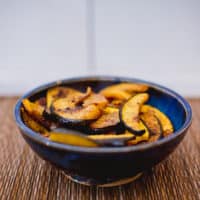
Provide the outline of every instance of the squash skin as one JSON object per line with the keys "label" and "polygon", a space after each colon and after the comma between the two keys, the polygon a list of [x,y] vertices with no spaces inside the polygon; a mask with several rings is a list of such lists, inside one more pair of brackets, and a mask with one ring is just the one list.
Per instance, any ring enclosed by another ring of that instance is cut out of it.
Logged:
{"label": "squash skin", "polygon": [[139,113],[140,115],[140,109],[143,104],[148,101],[149,95],[146,93],[140,93],[130,98],[129,100],[124,103],[120,110],[120,119],[123,123],[126,129],[136,135],[141,135],[145,132],[145,128],[146,128],[140,119]]}

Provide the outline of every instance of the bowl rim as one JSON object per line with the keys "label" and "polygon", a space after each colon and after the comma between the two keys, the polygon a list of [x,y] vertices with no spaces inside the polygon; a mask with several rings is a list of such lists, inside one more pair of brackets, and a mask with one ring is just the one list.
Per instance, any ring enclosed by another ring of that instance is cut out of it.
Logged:
{"label": "bowl rim", "polygon": [[[152,82],[136,78],[132,78],[115,76],[82,76],[80,77],[63,79],[47,83],[33,89],[21,96],[17,102],[14,109],[14,117],[17,125],[24,135],[38,143],[39,143],[49,148],[53,148],[59,150],[61,150],[85,153],[122,153],[136,151],[145,151],[143,150],[154,148],[169,142],[180,136],[182,134],[188,129],[191,124],[192,120],[192,110],[190,105],[185,98],[180,95],[174,91],[168,88]],[[173,97],[182,105],[184,109],[186,114],[186,118],[184,123],[181,128],[176,131],[172,134],[167,137],[161,139],[154,142],[150,143],[139,144],[135,146],[117,147],[111,148],[113,147],[86,147],[76,146],[65,144],[57,143],[49,140],[43,136],[42,136],[25,125],[21,118],[20,111],[22,101],[24,98],[28,98],[32,95],[47,89],[58,85],[63,84],[71,83],[79,81],[96,81],[94,80],[103,81],[114,81],[133,82],[137,83],[146,84],[169,95]]]}

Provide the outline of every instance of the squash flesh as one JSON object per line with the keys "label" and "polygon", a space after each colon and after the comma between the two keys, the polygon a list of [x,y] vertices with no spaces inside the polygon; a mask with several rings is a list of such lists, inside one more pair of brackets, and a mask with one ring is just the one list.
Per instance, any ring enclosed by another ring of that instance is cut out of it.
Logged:
{"label": "squash flesh", "polygon": [[51,132],[49,138],[50,140],[55,142],[62,143],[70,145],[80,146],[89,147],[98,147],[99,145],[95,142],[88,138],[81,135],[68,133],[63,133]]}
{"label": "squash flesh", "polygon": [[127,100],[128,99],[132,96],[130,93],[123,91],[114,89],[110,89],[110,90],[101,91],[101,94],[105,96],[106,98],[111,99]]}
{"label": "squash flesh", "polygon": [[100,135],[89,135],[88,138],[89,138],[104,146],[122,146],[126,145],[127,142],[135,137],[133,134],[121,134],[115,135],[109,134],[105,135],[107,134],[102,134]]}

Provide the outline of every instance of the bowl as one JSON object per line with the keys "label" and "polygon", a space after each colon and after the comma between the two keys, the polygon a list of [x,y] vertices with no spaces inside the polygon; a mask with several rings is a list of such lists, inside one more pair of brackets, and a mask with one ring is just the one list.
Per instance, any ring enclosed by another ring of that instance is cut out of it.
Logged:
{"label": "bowl", "polygon": [[[146,170],[153,167],[167,157],[178,145],[182,140],[191,124],[192,114],[191,108],[189,104],[185,99],[175,92],[157,84],[133,78],[111,77],[106,77],[98,76],[96,77],[85,77],[68,79],[54,82],[43,85],[29,92],[20,98],[17,103],[14,112],[16,122],[25,141],[29,144],[33,151],[37,153],[44,160],[48,161],[62,170],[68,178],[76,182],[87,185],[93,185],[105,187],[114,186],[124,184],[134,180],[139,177]],[[75,146],[57,143],[51,141],[32,130],[24,124],[21,115],[20,110],[23,98],[28,98],[34,100],[45,95],[47,90],[52,87],[64,85],[69,86],[84,91],[87,86],[91,86],[96,92],[103,88],[112,84],[120,83],[121,82],[133,82],[147,84],[151,88],[149,89],[150,97],[148,104],[155,106],[165,113],[171,120],[174,126],[174,133],[167,137],[151,143],[141,144],[135,146],[117,147],[98,147],[92,148]]]}

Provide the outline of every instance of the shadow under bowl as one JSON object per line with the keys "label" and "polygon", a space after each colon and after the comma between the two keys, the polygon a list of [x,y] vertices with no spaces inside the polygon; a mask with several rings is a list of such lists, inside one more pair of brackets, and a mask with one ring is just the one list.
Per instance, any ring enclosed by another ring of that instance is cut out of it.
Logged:
{"label": "shadow under bowl", "polygon": [[[139,177],[142,173],[144,171],[154,166],[164,159],[174,150],[184,137],[191,123],[192,115],[191,107],[185,99],[173,91],[157,84],[132,78],[110,77],[95,76],[97,77],[87,77],[68,79],[43,85],[29,92],[20,98],[16,105],[14,113],[17,125],[21,131],[23,137],[30,146],[40,157],[62,169],[69,178],[77,182],[88,185],[107,186],[113,186],[127,183]],[[119,147],[98,147],[92,148],[75,146],[57,143],[51,141],[30,129],[24,123],[22,119],[20,110],[23,98],[30,98],[32,101],[46,95],[47,90],[52,87],[59,86],[68,86],[83,91],[90,85],[96,92],[105,87],[114,84],[120,83],[121,82],[130,82],[146,84],[150,87],[149,91],[150,97],[148,104],[155,106],[167,115],[171,120],[175,130],[173,134],[152,143],[140,144],[135,146]]]}

